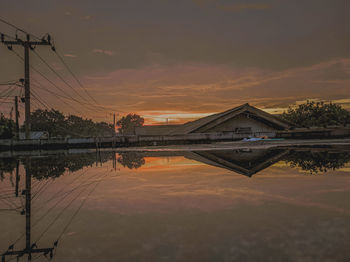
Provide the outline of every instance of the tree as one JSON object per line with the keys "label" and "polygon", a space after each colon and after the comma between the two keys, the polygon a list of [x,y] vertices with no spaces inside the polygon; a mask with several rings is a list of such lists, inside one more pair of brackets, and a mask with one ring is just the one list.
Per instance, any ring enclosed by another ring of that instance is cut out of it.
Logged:
{"label": "tree", "polygon": [[48,110],[46,110],[38,109],[31,113],[31,130],[34,131],[47,131],[50,135],[51,136],[60,136],[64,137],[68,134],[66,130],[67,130],[64,114],[59,111],[54,109]]}
{"label": "tree", "polygon": [[344,109],[339,105],[331,103],[317,102],[312,101],[308,101],[304,104],[300,104],[297,108],[293,108],[289,107],[288,111],[283,113],[282,117],[288,121],[295,124],[297,126],[304,127],[308,127],[315,126],[324,127],[328,125],[345,125],[350,122],[350,116],[348,111]]}
{"label": "tree", "polygon": [[54,109],[48,110],[44,110],[38,109],[31,113],[31,123],[32,131],[47,131],[51,137],[65,137],[67,136],[78,137],[109,136],[114,133],[113,126],[105,122],[95,122],[90,119],[84,119],[81,117],[74,115],[65,116],[62,112]]}
{"label": "tree", "polygon": [[131,135],[135,134],[135,127],[139,127],[143,126],[144,122],[144,118],[136,114],[128,114],[128,115],[123,117],[118,121],[117,122],[119,132],[124,135]]}
{"label": "tree", "polygon": [[0,119],[0,139],[10,139],[14,136],[15,130],[15,124],[13,120],[5,117],[1,112]]}

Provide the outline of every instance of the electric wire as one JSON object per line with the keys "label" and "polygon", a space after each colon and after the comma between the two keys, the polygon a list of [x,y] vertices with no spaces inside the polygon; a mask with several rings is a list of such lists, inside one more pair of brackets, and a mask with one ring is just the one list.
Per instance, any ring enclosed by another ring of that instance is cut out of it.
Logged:
{"label": "electric wire", "polygon": [[76,76],[70,68],[66,63],[62,57],[57,51],[56,49],[54,52],[57,56],[61,62],[72,76],[76,81],[79,85],[92,100],[98,105],[98,103],[91,95],[83,85],[81,82]]}
{"label": "electric wire", "polygon": [[79,97],[88,102],[86,98],[81,95],[80,94],[76,89],[65,80],[62,76],[47,63],[34,49],[33,52],[33,53],[37,55],[40,60],[53,72],[57,77],[61,79],[63,83],[64,83],[74,91]]}
{"label": "electric wire", "polygon": [[[63,89],[56,84],[47,77],[37,69],[31,65],[30,64],[30,68],[33,70],[47,81],[52,85],[59,90],[64,94],[70,98],[72,100],[85,107],[85,109],[95,112],[97,110],[105,112],[106,111],[88,102],[83,102],[78,100],[71,96]],[[23,57],[16,52],[17,51],[12,50],[17,57],[24,61]],[[72,108],[76,111],[80,111],[74,108]],[[77,90],[73,89],[74,90],[76,91]],[[70,105],[71,107],[73,106],[71,105]],[[38,82],[37,80],[36,82]],[[67,104],[66,102],[65,104]]]}
{"label": "electric wire", "polygon": [[12,27],[17,30],[27,35],[29,35],[39,40],[41,40],[40,38],[30,33],[29,33],[26,31],[7,21],[2,18],[0,18],[0,22],[1,22],[7,25]]}

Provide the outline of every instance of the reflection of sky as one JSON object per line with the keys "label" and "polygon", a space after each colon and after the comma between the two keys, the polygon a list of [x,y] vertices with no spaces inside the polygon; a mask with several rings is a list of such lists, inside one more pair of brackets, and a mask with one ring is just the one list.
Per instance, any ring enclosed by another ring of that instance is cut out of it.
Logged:
{"label": "reflection of sky", "polygon": [[[160,261],[240,261],[257,260],[262,256],[271,258],[270,261],[284,261],[288,259],[299,261],[310,256],[320,261],[325,257],[350,258],[346,245],[350,240],[350,206],[348,200],[350,196],[350,173],[345,170],[331,172],[321,175],[307,175],[287,166],[281,161],[250,178],[222,169],[205,165],[182,157],[146,157],[146,164],[136,170],[129,170],[118,166],[119,170],[113,171],[111,161],[100,166],[88,168],[57,178],[38,199],[33,200],[33,212],[34,220],[49,207],[44,201],[63,188],[68,190],[74,187],[83,178],[86,182],[98,181],[102,176],[106,175],[94,192],[89,198],[60,243],[57,253],[57,261]],[[24,218],[19,215],[6,215],[0,216],[3,234],[0,238],[1,250],[24,229]],[[39,244],[44,245],[51,243],[84,198],[83,194],[52,229],[45,236]],[[50,221],[49,217],[34,231],[34,237],[38,235]],[[1,184],[2,188],[11,186],[7,178]],[[60,209],[56,208],[54,214],[58,213]],[[74,180],[82,174],[80,179]]]}

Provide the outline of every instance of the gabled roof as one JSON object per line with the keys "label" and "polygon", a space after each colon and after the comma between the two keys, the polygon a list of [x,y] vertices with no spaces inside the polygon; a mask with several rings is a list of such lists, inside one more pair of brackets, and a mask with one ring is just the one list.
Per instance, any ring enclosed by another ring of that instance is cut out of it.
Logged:
{"label": "gabled roof", "polygon": [[179,127],[172,130],[168,133],[169,135],[194,133],[200,129],[206,129],[206,127],[210,128],[228,120],[229,119],[237,116],[243,113],[248,113],[258,118],[265,122],[269,123],[277,128],[282,130],[290,127],[290,124],[288,122],[268,113],[255,107],[251,106],[247,103],[242,105],[226,111],[208,116],[194,121],[188,122]]}

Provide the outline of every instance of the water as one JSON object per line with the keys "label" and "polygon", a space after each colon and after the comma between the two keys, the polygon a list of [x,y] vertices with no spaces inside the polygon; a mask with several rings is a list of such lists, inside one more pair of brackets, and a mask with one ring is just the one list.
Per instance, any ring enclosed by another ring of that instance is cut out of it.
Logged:
{"label": "water", "polygon": [[[20,255],[19,261],[28,261],[28,250],[39,251],[32,254],[32,261],[47,261],[52,253],[52,261],[240,261],[350,261],[350,156],[350,151],[343,148],[321,149],[294,149],[200,151],[194,152],[134,152],[124,153],[108,152],[12,158],[0,158],[0,253],[5,255],[5,261],[16,261],[15,253]],[[16,197],[16,183],[18,187],[18,197]]]}

